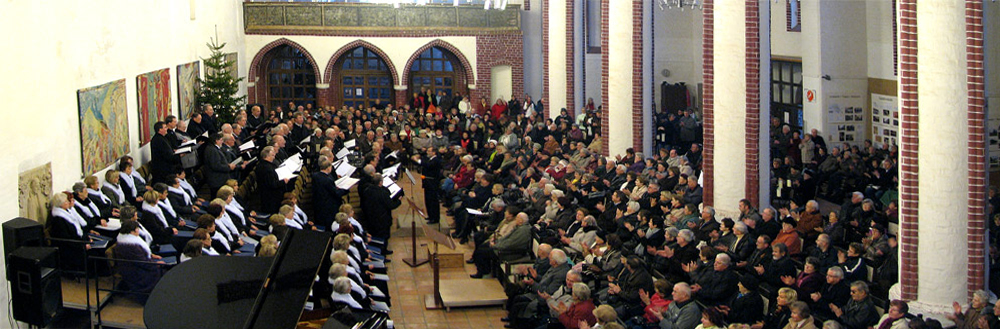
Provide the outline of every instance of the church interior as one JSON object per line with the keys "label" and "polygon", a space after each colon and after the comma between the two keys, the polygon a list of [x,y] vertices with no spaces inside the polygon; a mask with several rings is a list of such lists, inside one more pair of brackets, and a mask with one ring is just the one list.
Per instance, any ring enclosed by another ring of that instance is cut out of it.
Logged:
{"label": "church interior", "polygon": [[[202,321],[205,327],[392,328],[754,328],[999,328],[1000,252],[1000,3],[992,0],[158,0],[0,1],[9,65],[3,68],[0,140],[0,173],[0,216],[3,226],[3,328],[172,328]],[[203,293],[205,308],[187,313],[179,308]],[[142,291],[135,282],[145,272],[157,273]]]}

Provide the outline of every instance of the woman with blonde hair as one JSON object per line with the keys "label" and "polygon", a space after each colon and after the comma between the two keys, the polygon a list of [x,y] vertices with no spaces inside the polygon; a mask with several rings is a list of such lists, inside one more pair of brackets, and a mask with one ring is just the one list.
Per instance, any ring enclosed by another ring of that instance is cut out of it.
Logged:
{"label": "woman with blonde hair", "polygon": [[269,235],[264,237],[260,240],[260,244],[257,246],[257,257],[271,257],[276,255],[278,244],[277,238],[273,235]]}

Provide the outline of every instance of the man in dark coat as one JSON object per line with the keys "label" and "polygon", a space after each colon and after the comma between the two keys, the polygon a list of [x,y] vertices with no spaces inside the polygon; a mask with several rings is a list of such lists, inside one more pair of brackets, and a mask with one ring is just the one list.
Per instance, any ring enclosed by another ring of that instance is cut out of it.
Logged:
{"label": "man in dark coat", "polygon": [[325,159],[319,162],[319,171],[312,174],[313,204],[315,212],[314,217],[318,225],[325,227],[329,227],[334,220],[335,216],[343,202],[342,196],[347,192],[336,187],[336,178],[333,173],[333,168],[332,163],[329,159]]}
{"label": "man in dark coat", "polygon": [[440,182],[442,175],[442,165],[440,157],[438,157],[436,149],[432,147],[427,149],[427,160],[422,160],[419,155],[415,155],[413,159],[417,163],[421,165],[423,178],[422,183],[424,190],[424,197],[428,218],[427,217],[428,224],[435,224],[439,222],[440,218],[440,204],[439,200],[440,188]]}
{"label": "man in dark coat", "polygon": [[365,220],[363,223],[365,229],[371,236],[380,238],[388,244],[392,222],[392,215],[391,211],[401,205],[400,199],[391,198],[389,190],[382,185],[382,175],[375,172],[372,176],[372,182],[366,186],[361,196],[363,213]]}
{"label": "man in dark coat", "polygon": [[273,147],[270,146],[263,148],[259,156],[261,160],[255,169],[255,173],[258,186],[258,191],[261,202],[261,212],[268,214],[276,214],[281,205],[282,200],[285,192],[285,184],[288,183],[289,178],[279,179],[276,170],[278,165],[274,163],[276,151]]}
{"label": "man in dark coat", "polygon": [[167,135],[167,125],[161,121],[154,124],[154,129],[155,133],[152,137],[150,143],[151,159],[150,164],[150,168],[152,175],[152,183],[160,183],[166,181],[166,176],[170,174],[174,174],[181,163],[179,155],[175,154]]}
{"label": "man in dark coat", "polygon": [[692,287],[695,299],[707,306],[715,306],[721,304],[736,292],[738,278],[731,268],[731,259],[729,254],[721,253],[716,256],[712,270],[707,269],[700,271],[696,271],[698,262],[693,262],[684,269],[689,271],[695,284]]}
{"label": "man in dark coat", "polygon": [[210,139],[211,145],[205,146],[205,155],[203,167],[203,173],[206,179],[209,189],[210,195],[214,196],[222,185],[223,186],[230,177],[230,173],[237,165],[229,163],[228,159],[222,150],[223,136],[219,133],[211,135]]}

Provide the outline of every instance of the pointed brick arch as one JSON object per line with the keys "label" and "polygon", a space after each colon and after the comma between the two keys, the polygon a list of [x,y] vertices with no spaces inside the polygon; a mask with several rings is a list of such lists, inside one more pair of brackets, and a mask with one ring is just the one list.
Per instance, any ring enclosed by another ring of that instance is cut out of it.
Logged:
{"label": "pointed brick arch", "polygon": [[331,56],[324,72],[324,82],[330,84],[334,82],[332,78],[339,72],[340,68],[335,65],[340,58],[349,51],[359,47],[364,47],[376,53],[387,65],[390,71],[394,85],[401,84],[397,70],[395,65],[387,54],[378,47],[364,40],[356,40],[342,47]]}
{"label": "pointed brick arch", "polygon": [[328,88],[329,92],[323,96],[331,104],[343,104],[343,93],[338,91],[343,87],[340,79],[333,79],[340,76],[341,66],[335,64],[350,51],[358,47],[363,47],[377,54],[386,64],[389,70],[392,81],[392,96],[390,96],[390,102],[395,102],[399,96],[394,88],[397,85],[401,84],[397,70],[395,65],[384,51],[369,42],[359,39],[349,43],[337,50],[330,58],[326,67],[323,81],[328,84]]}
{"label": "pointed brick arch", "polygon": [[399,82],[402,85],[407,85],[409,81],[409,73],[412,65],[422,52],[436,46],[447,50],[454,54],[461,64],[466,76],[466,84],[477,84],[475,79],[473,69],[465,56],[458,48],[447,42],[440,39],[435,39],[416,50],[410,57],[405,65],[402,78]]}
{"label": "pointed brick arch", "polygon": [[[262,102],[266,96],[264,88],[257,88],[256,82],[263,81],[261,66],[267,64],[262,62],[266,55],[272,50],[280,46],[285,45],[295,48],[302,52],[309,60],[312,64],[316,81],[324,81],[318,67],[318,63],[308,50],[299,44],[287,38],[281,38],[267,44],[259,50],[251,62],[249,67],[248,76],[248,82],[254,85],[247,88],[248,103],[252,104]],[[317,89],[317,100],[321,99],[322,92]]]}

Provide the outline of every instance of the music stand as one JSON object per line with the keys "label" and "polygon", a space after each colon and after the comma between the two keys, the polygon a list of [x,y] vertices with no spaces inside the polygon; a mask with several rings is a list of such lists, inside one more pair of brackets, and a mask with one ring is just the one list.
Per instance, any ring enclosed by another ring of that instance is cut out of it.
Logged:
{"label": "music stand", "polygon": [[451,237],[433,229],[428,229],[428,225],[422,225],[425,236],[429,238],[434,244],[433,254],[430,256],[431,260],[431,265],[433,269],[433,293],[429,295],[425,295],[425,309],[440,309],[444,307],[440,294],[440,276],[438,248],[439,244],[455,250],[456,246],[454,241]]}
{"label": "music stand", "polygon": [[417,256],[416,222],[418,218],[413,214],[419,215],[420,218],[427,218],[426,214],[415,204],[409,196],[404,196],[404,198],[410,206],[411,226],[411,242],[412,258],[406,259],[402,261],[411,267],[416,267],[429,262],[429,259],[418,259]]}

